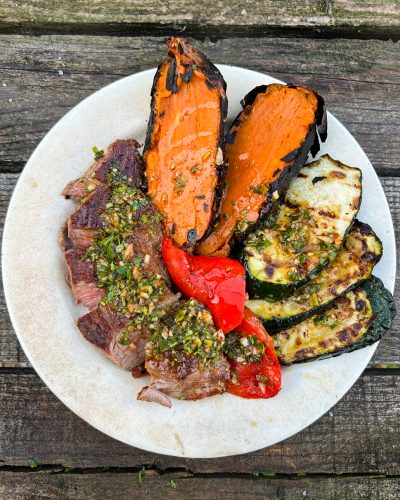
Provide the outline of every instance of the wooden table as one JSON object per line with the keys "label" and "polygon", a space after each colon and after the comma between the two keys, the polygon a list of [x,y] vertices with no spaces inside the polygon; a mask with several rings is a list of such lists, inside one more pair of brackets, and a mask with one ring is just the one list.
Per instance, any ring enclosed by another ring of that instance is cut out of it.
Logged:
{"label": "wooden table", "polygon": [[[258,70],[282,79],[311,86],[324,95],[328,107],[355,135],[377,170],[390,205],[398,238],[400,226],[400,44],[400,2],[395,0],[254,1],[222,0],[209,1],[109,0],[37,0],[29,2],[2,0],[0,4],[0,223],[2,227],[10,196],[19,174],[37,143],[57,120],[83,98],[107,84],[122,77],[157,65],[165,53],[164,36],[178,33],[194,37],[201,48],[217,63],[233,64]],[[31,368],[14,335],[2,294],[0,298],[0,498],[219,498],[314,498],[318,499],[381,498],[400,498],[400,314],[390,335],[383,340],[368,368],[347,395],[314,425],[280,444],[247,455],[210,460],[189,460],[157,455],[121,444],[91,428],[54,397]]]}

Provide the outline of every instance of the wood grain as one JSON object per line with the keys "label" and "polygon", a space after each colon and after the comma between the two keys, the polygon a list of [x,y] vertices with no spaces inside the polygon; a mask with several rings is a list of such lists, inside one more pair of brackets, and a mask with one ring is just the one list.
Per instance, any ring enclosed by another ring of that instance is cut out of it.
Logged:
{"label": "wood grain", "polygon": [[307,36],[314,32],[321,34],[357,36],[397,36],[400,24],[400,9],[396,0],[382,0],[378,3],[372,0],[326,0],[322,1],[308,0],[300,2],[296,0],[249,0],[245,2],[238,0],[221,0],[217,2],[210,0],[188,0],[183,4],[176,2],[163,3],[158,0],[115,0],[111,2],[104,0],[93,2],[89,0],[36,0],[32,2],[21,2],[17,0],[3,0],[0,7],[0,29],[6,32],[23,31],[72,33],[76,32],[124,35],[129,34],[142,34],[151,27],[162,33],[177,31],[190,31],[198,34],[220,36],[254,33],[258,35],[290,29],[300,32],[307,30]]}
{"label": "wood grain", "polygon": [[363,473],[393,475],[400,475],[400,442],[398,438],[400,430],[400,377],[392,370],[367,371],[343,399],[334,408],[305,430],[279,444],[250,454],[216,459],[193,460],[158,455],[124,445],[95,430],[68,410],[47,388],[36,374],[20,370],[14,373],[8,370],[0,376],[0,418],[1,426],[0,456],[5,466],[28,466],[28,459],[34,459],[40,464],[61,465],[71,467],[99,467],[104,466],[125,467],[154,466],[161,471],[178,467],[197,473],[253,473],[271,471],[275,473],[294,474],[304,472],[316,474],[344,474]]}
{"label": "wood grain", "polygon": [[[3,293],[0,289],[0,366],[7,367],[21,367],[30,366],[29,362],[20,347],[12,327],[6,307]],[[391,333],[386,336],[381,342],[369,366],[374,367],[396,366],[400,367],[400,316],[398,316],[393,326]],[[399,195],[400,187],[400,178],[385,177],[381,179],[391,210],[394,224],[396,231],[397,241],[400,241],[400,199]],[[18,174],[0,174],[0,235],[3,228],[5,215],[11,194],[18,177]],[[397,282],[397,289],[399,289],[400,283],[400,273],[398,269]],[[396,297],[397,308],[400,310],[400,297]],[[379,235],[379,228],[376,229]]]}
{"label": "wood grain", "polygon": [[312,500],[362,499],[361,498],[389,500],[398,500],[400,493],[400,482],[398,478],[376,477],[348,477],[328,478],[322,477],[290,478],[278,477],[274,478],[236,477],[195,477],[179,473],[160,475],[153,471],[148,471],[140,483],[136,472],[127,472],[116,474],[108,472],[88,474],[71,472],[62,474],[57,470],[42,472],[24,473],[6,472],[0,473],[0,496],[5,499],[17,500],[34,498],[59,499],[116,499],[165,499],[188,498],[195,500],[222,498],[249,500],[257,498],[281,498],[287,500],[306,498]]}
{"label": "wood grain", "polygon": [[[271,38],[257,39],[245,38],[198,42],[199,47],[215,62],[242,66],[270,74],[284,80],[308,85],[316,89],[325,97],[328,107],[356,137],[379,173],[386,175],[397,175],[400,170],[400,42],[372,40],[328,40],[289,38]],[[20,171],[39,141],[54,123],[83,98],[116,79],[157,65],[166,54],[163,39],[153,37],[127,38],[68,36],[2,36],[0,41],[0,165],[3,172]]]}

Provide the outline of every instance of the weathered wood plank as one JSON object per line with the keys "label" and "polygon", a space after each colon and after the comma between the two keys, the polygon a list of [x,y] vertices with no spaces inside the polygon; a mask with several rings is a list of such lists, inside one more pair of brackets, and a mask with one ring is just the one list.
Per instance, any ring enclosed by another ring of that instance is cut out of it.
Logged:
{"label": "weathered wood plank", "polygon": [[83,498],[88,499],[141,499],[165,499],[188,498],[195,500],[214,499],[219,497],[232,499],[283,498],[287,500],[304,498],[319,500],[329,500],[359,498],[394,500],[398,499],[400,494],[400,482],[398,478],[374,477],[340,477],[296,478],[212,477],[192,477],[178,473],[159,476],[155,471],[148,471],[139,483],[137,473],[128,472],[113,474],[109,472],[88,474],[60,473],[53,471],[26,473],[6,472],[0,473],[0,494],[2,498],[17,500],[36,498],[45,498],[50,500]]}
{"label": "weathered wood plank", "polygon": [[382,0],[378,3],[372,0],[348,0],[322,1],[308,0],[300,2],[296,0],[266,0],[262,2],[251,0],[244,2],[238,0],[204,1],[187,0],[184,5],[178,2],[163,3],[158,0],[115,0],[111,2],[99,0],[94,4],[91,0],[77,0],[72,3],[67,0],[36,0],[33,4],[10,0],[3,0],[0,9],[0,28],[4,31],[27,30],[39,32],[72,32],[134,34],[136,30],[156,27],[163,32],[172,28],[190,30],[203,35],[210,34],[225,35],[251,32],[250,28],[264,34],[282,28],[313,31],[331,33],[354,33],[360,35],[396,36],[400,23],[400,9],[396,0]]}
{"label": "weathered wood plank", "polygon": [[[238,65],[264,72],[285,80],[308,85],[318,90],[326,99],[328,108],[341,120],[356,137],[380,173],[399,172],[400,160],[400,42],[369,40],[327,40],[288,38],[275,38],[255,39],[222,39],[215,43],[208,40],[197,44],[216,62]],[[165,46],[160,38],[131,38],[60,36],[4,36],[0,38],[0,167],[5,171],[19,171],[39,141],[51,126],[79,101],[101,87],[119,78],[157,65],[165,54]]]}
{"label": "weathered wood plank", "polygon": [[[0,290],[0,366],[7,367],[22,367],[29,366],[29,362],[23,353],[13,330],[6,308],[3,294]],[[396,320],[391,333],[382,340],[374,357],[369,367],[400,366],[400,315]],[[389,178],[381,178],[391,209],[397,236],[397,241],[400,241],[400,200],[399,196],[400,186],[400,178]],[[13,188],[18,177],[18,174],[0,174],[0,235],[2,230],[6,211]],[[397,286],[400,287],[400,271],[398,271]],[[396,299],[398,310],[400,310],[400,297]]]}
{"label": "weathered wood plank", "polygon": [[[0,377],[0,457],[4,465],[28,466],[28,459],[34,459],[40,464],[61,465],[71,467],[138,467],[144,464],[154,465],[160,470],[181,467],[196,473],[223,472],[254,473],[268,471],[293,474],[304,472],[321,474],[366,473],[391,475],[400,474],[400,443],[398,437],[400,430],[400,376],[381,370],[377,373],[366,372],[349,392],[333,409],[304,431],[275,446],[246,455],[216,459],[196,460],[176,458],[153,454],[120,443],[93,429],[67,409],[46,387],[35,373],[15,373],[3,372]],[[355,441],[355,431],[360,438]]]}

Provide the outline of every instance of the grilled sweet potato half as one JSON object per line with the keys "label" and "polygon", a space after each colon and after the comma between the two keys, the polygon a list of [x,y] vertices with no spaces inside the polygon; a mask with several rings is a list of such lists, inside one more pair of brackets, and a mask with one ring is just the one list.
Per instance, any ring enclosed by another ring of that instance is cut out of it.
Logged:
{"label": "grilled sweet potato half", "polygon": [[241,239],[261,216],[269,211],[271,205],[285,190],[290,180],[304,163],[310,150],[314,155],[319,149],[317,126],[322,142],[326,137],[326,118],[323,99],[315,92],[305,87],[297,87],[293,85],[273,84],[257,87],[246,96],[242,102],[244,108],[232,125],[226,138],[226,155],[229,167],[225,178],[226,187],[222,196],[218,221],[214,230],[197,248],[197,252],[203,255],[228,255],[234,237]]}
{"label": "grilled sweet potato half", "polygon": [[166,233],[180,246],[190,251],[206,232],[213,217],[213,211],[220,174],[220,165],[223,161],[222,153],[223,131],[227,112],[226,85],[218,69],[202,54],[183,39],[172,38],[167,41],[169,57],[160,65],[156,74],[152,90],[151,112],[144,151],[148,189],[148,193],[157,209],[164,217]]}

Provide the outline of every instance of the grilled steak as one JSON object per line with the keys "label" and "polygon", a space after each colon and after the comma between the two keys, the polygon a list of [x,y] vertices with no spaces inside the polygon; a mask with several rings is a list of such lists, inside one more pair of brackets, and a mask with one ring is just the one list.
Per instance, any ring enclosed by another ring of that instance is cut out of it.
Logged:
{"label": "grilled steak", "polygon": [[73,248],[65,252],[65,259],[67,267],[66,280],[72,290],[77,302],[91,309],[97,306],[105,294],[105,290],[98,287],[96,268],[93,263],[84,259],[86,252],[86,248]]}
{"label": "grilled steak", "polygon": [[152,402],[156,402],[171,408],[171,402],[167,396],[175,397],[179,399],[196,400],[222,393],[230,379],[230,371],[228,362],[222,355],[215,365],[211,366],[203,366],[198,358],[190,358],[178,365],[171,364],[170,360],[166,357],[161,361],[148,360],[145,365],[148,372],[151,376],[151,382],[150,386],[143,388],[138,395],[138,399]]}
{"label": "grilled steak", "polygon": [[68,237],[71,241],[74,247],[87,247],[91,245],[102,226],[102,221],[101,214],[104,212],[105,206],[109,198],[110,194],[108,187],[104,185],[100,185],[92,192],[91,192],[78,208],[72,213],[67,222],[68,232]]}
{"label": "grilled steak", "polygon": [[[99,348],[119,367],[126,370],[131,370],[143,363],[145,360],[145,347],[150,331],[150,325],[144,324],[140,329],[128,328],[129,324],[129,318],[118,313],[110,306],[104,306],[100,306],[78,319],[77,325],[84,337]],[[163,310],[172,304],[179,300],[179,294],[174,294],[169,291],[159,304],[159,309]]]}
{"label": "grilled steak", "polygon": [[104,184],[106,180],[106,175],[112,168],[116,168],[120,174],[128,179],[128,184],[134,187],[141,187],[142,183],[144,168],[143,160],[137,149],[139,145],[134,139],[129,140],[117,140],[109,146],[105,155],[94,163],[93,165],[84,176],[76,180],[69,182],[63,192],[63,196],[79,201],[96,188],[100,184]]}
{"label": "grilled steak", "polygon": [[181,301],[164,319],[164,324],[158,332],[152,334],[146,347],[146,368],[151,376],[151,382],[149,386],[142,389],[138,396],[139,400],[154,401],[170,408],[171,404],[168,395],[180,399],[196,400],[222,393],[230,379],[230,371],[229,364],[221,352],[224,341],[224,333],[215,329],[211,315],[201,304],[193,299],[186,301]]}
{"label": "grilled steak", "polygon": [[129,332],[129,340],[123,344],[120,342],[124,335],[124,330],[128,323],[128,318],[121,319],[120,316],[109,307],[100,306],[77,320],[78,327],[85,338],[103,351],[116,365],[125,370],[131,370],[145,361],[145,352],[146,338],[139,332]]}

